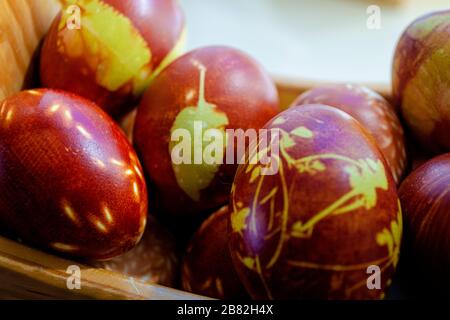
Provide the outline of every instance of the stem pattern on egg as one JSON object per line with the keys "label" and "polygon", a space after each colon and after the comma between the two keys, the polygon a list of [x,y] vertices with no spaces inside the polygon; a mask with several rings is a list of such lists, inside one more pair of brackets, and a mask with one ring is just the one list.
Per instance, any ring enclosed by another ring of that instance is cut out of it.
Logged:
{"label": "stem pattern on egg", "polygon": [[[282,136],[280,146],[281,157],[272,154],[272,160],[278,162],[280,184],[281,188],[277,186],[270,190],[267,195],[260,195],[266,177],[261,174],[261,165],[253,165],[248,162],[246,173],[251,175],[250,184],[257,183],[254,197],[250,208],[242,208],[242,204],[235,201],[235,186],[233,186],[232,195],[233,212],[231,218],[233,231],[243,237],[243,232],[247,227],[247,222],[250,222],[249,231],[257,236],[257,206],[266,204],[270,201],[267,231],[263,241],[268,241],[279,233],[279,238],[273,254],[263,266],[261,262],[261,258],[259,254],[247,257],[238,256],[242,263],[249,269],[257,273],[265,289],[268,299],[274,296],[267,284],[265,273],[273,267],[278,260],[283,250],[284,244],[291,238],[311,238],[316,225],[328,217],[345,214],[362,208],[369,210],[375,207],[377,202],[377,189],[388,190],[388,183],[383,163],[379,160],[365,159],[355,160],[345,156],[332,153],[314,155],[298,159],[294,159],[287,150],[296,144],[287,132],[280,129]],[[349,183],[352,189],[324,209],[313,215],[308,221],[297,221],[292,225],[292,229],[288,231],[289,205],[289,193],[285,173],[285,162],[288,169],[296,169],[299,174],[305,174],[314,175],[327,169],[323,161],[342,161],[349,165],[344,169],[349,175]],[[387,246],[388,255],[375,261],[351,265],[334,265],[318,264],[305,261],[288,260],[288,264],[295,267],[343,272],[367,269],[369,265],[383,265],[382,272],[391,265],[396,266],[398,261],[401,237],[401,209],[399,204],[397,219],[391,223],[390,230],[386,228],[376,234],[376,241],[379,246]],[[280,212],[276,212],[275,199],[281,191],[282,203],[282,208]],[[345,290],[348,295],[366,283],[366,279]],[[274,221],[277,217],[281,219],[281,226],[274,228]],[[266,154],[270,151],[270,145],[260,152]]]}
{"label": "stem pattern on egg", "polygon": [[[66,23],[70,19],[72,12],[63,10],[58,27],[56,44],[58,53],[72,59],[82,59],[83,65],[80,72],[87,74],[91,74],[98,85],[112,92],[119,90],[126,91],[126,94],[132,94],[139,97],[150,84],[152,68],[151,64],[152,56],[152,51],[140,32],[134,25],[129,18],[110,5],[98,0],[62,0],[63,6],[78,5],[82,13],[81,17],[82,25],[79,30],[69,30]],[[105,26],[104,21],[109,21]],[[134,59],[129,59],[130,55]]]}

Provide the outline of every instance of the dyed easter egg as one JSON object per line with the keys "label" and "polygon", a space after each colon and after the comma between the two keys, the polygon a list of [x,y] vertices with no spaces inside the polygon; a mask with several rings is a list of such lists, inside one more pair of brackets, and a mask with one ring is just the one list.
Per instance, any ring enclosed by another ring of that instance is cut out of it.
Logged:
{"label": "dyed easter egg", "polygon": [[400,122],[392,107],[382,96],[368,88],[358,85],[329,85],[315,88],[302,94],[292,105],[321,104],[332,106],[337,108],[349,114],[357,120],[373,135],[389,166],[393,177],[396,183],[400,182],[406,168],[407,161],[404,132]]}
{"label": "dyed easter egg", "polygon": [[151,78],[176,58],[182,49],[184,40],[184,17],[176,0],[63,0],[64,8],[56,18],[45,40],[41,54],[40,77],[44,87],[66,90],[78,94],[95,102],[111,115],[115,117],[121,116],[131,109],[151,82]]}
{"label": "dyed easter egg", "polygon": [[147,213],[147,191],[140,164],[133,149],[119,128],[108,115],[90,101],[66,92],[42,89],[22,92],[5,100],[0,106],[0,225],[26,241],[70,255],[84,258],[107,259],[121,254],[133,248],[140,239],[145,229]]}
{"label": "dyed easter egg", "polygon": [[450,296],[450,244],[449,240],[450,230],[450,187],[450,154],[445,154],[428,161],[417,169],[402,183],[399,193],[405,218],[405,228],[408,232],[410,254],[414,260],[414,266],[418,267],[416,276],[422,279],[429,288],[433,287],[446,296]]}
{"label": "dyed easter egg", "polygon": [[393,66],[392,78],[394,98],[401,109],[404,119],[422,146],[433,152],[443,152],[450,151],[450,75],[447,71],[450,67],[450,10],[433,13],[420,17],[407,27],[400,39],[396,49]]}
{"label": "dyed easter egg", "polygon": [[227,137],[227,130],[237,130],[258,129],[279,112],[278,96],[274,82],[259,64],[246,54],[236,49],[225,47],[205,47],[186,54],[175,61],[158,75],[146,93],[138,109],[134,130],[134,143],[145,169],[155,186],[159,207],[158,211],[177,216],[190,217],[206,211],[217,209],[227,203],[238,160],[236,156],[228,161],[228,156],[237,149],[238,141],[233,145]]}
{"label": "dyed easter egg", "polygon": [[231,194],[232,212],[230,216],[230,247],[235,268],[249,293],[256,299],[375,299],[383,297],[398,262],[402,230],[402,217],[395,184],[385,161],[374,140],[355,119],[337,108],[320,105],[294,106],[271,120],[264,128],[272,131],[271,144],[260,144],[256,154],[271,158],[270,162],[264,164],[250,157],[246,164],[239,167]]}
{"label": "dyed easter egg", "polygon": [[184,259],[182,271],[182,282],[184,290],[201,295],[218,299],[237,299],[246,298],[247,294],[234,269],[228,247],[228,225],[229,207],[226,206],[209,217],[195,234],[189,245]]}

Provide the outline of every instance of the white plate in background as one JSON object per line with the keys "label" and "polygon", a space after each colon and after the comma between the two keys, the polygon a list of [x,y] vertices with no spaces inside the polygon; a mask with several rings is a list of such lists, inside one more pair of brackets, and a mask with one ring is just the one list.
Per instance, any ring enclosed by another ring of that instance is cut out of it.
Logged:
{"label": "white plate in background", "polygon": [[[439,9],[450,8],[449,0],[403,0],[404,4],[396,6],[386,5],[387,0],[382,1],[376,0],[369,1],[361,0],[180,0],[187,16],[188,32],[188,49],[215,44],[231,45],[249,53],[263,63],[268,70],[277,76],[334,82],[358,82],[388,84],[390,79],[391,60],[396,43],[404,28],[414,19],[422,14]],[[381,11],[381,30],[371,30],[367,29],[367,7],[371,4],[379,4]]]}

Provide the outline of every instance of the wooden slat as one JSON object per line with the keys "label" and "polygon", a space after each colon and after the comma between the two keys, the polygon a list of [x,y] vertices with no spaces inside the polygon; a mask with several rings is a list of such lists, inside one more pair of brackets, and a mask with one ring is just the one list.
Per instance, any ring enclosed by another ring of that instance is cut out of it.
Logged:
{"label": "wooden slat", "polygon": [[[195,300],[204,298],[161,286],[145,284],[134,279],[117,273],[85,266],[81,264],[54,256],[28,247],[13,241],[0,237],[0,298],[7,299],[140,299],[156,299],[160,300],[169,299],[178,299]],[[68,290],[67,285],[67,280],[70,275],[66,273],[67,267],[77,265],[81,270],[81,290]]]}
{"label": "wooden slat", "polygon": [[43,36],[47,31],[53,19],[60,7],[58,0],[2,0],[0,3],[0,63],[1,67],[0,78],[0,101],[21,89],[25,85],[27,85],[34,80],[30,78],[36,66],[36,49],[39,45]]}

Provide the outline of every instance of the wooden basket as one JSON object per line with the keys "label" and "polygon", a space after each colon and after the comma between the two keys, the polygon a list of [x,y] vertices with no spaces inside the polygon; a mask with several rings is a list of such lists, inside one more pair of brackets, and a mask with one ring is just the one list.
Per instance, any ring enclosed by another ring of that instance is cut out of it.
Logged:
{"label": "wooden basket", "polygon": [[[145,284],[133,279],[114,272],[89,267],[27,247],[19,243],[0,237],[0,299],[203,299],[202,297],[155,285]],[[0,72],[0,100],[19,91],[31,81],[35,68],[35,57],[42,39],[47,30],[53,18],[60,8],[58,0],[0,0],[0,63],[2,72]],[[283,107],[288,106],[299,94],[320,83],[295,79],[276,78]],[[69,290],[67,286],[67,280],[69,276],[66,271],[70,265],[77,265],[81,268],[82,284],[80,290]],[[372,86],[385,96],[389,97],[389,89],[383,86]]]}

